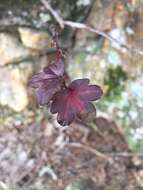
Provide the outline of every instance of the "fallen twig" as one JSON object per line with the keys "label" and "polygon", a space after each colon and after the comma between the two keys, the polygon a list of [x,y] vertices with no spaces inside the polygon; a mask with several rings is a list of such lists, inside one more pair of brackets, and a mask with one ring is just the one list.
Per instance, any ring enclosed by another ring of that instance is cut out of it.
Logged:
{"label": "fallen twig", "polygon": [[139,153],[127,152],[115,152],[111,153],[108,153],[109,156],[116,156],[121,157],[119,156],[124,157],[136,157],[137,156],[138,157],[143,156],[143,153]]}
{"label": "fallen twig", "polygon": [[127,152],[118,152],[104,153],[99,151],[94,148],[91,147],[87,145],[76,142],[73,142],[66,144],[72,147],[78,148],[82,148],[96,155],[97,156],[102,158],[109,162],[111,165],[113,162],[113,157],[133,157],[137,156],[138,157],[143,156],[143,153],[139,153]]}
{"label": "fallen twig", "polygon": [[111,159],[108,155],[104,155],[106,154],[100,152],[94,148],[87,146],[87,145],[75,142],[70,143],[68,145],[72,147],[78,148],[82,148],[85,149],[90,152],[94,154],[99,157],[100,157],[105,160],[109,162],[110,163],[112,163],[113,162],[112,157]]}

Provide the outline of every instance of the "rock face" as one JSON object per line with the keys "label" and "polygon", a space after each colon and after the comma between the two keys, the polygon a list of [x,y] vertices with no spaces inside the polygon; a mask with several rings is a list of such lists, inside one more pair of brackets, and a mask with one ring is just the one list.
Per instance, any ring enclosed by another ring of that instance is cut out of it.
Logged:
{"label": "rock face", "polygon": [[50,35],[46,32],[34,30],[35,29],[25,28],[19,28],[18,31],[19,29],[20,36],[23,43],[26,47],[31,48],[37,50],[41,50],[46,48],[50,48],[51,43],[51,39]]}
{"label": "rock face", "polygon": [[[28,78],[32,70],[31,64],[27,62],[26,61],[26,65],[24,62],[15,66],[11,65],[18,59],[21,59],[30,55],[31,54],[30,50],[25,47],[24,46],[20,41],[18,37],[18,36],[12,34],[4,33],[0,33],[0,42],[1,40],[0,47],[0,65],[4,67],[0,67],[0,104],[3,106],[7,106],[11,108],[15,111],[21,111],[27,106],[28,102],[27,89],[26,84],[28,80]],[[7,66],[4,66],[8,64],[11,64]]]}
{"label": "rock face", "polygon": [[2,68],[0,70],[0,104],[4,106],[8,106],[14,110],[15,111],[21,111],[27,106],[28,102],[27,88],[26,85],[28,77],[30,74],[32,70],[31,65],[26,64],[26,66],[23,65],[23,68],[18,67],[14,68],[10,67]]}
{"label": "rock face", "polygon": [[39,51],[43,50],[50,47],[51,39],[47,32],[42,32],[27,28],[19,28],[19,36],[18,34],[16,35],[9,33],[4,32],[0,33],[0,67],[0,81],[0,105],[5,106],[7,106],[11,108],[15,111],[22,111],[28,104],[29,99],[27,93],[28,89],[27,87],[27,83],[29,78],[32,74],[32,70],[36,67],[36,64],[32,64],[32,63],[37,62],[41,67],[42,63],[43,63],[41,59],[36,59],[34,60],[26,59],[30,61],[28,61],[22,62],[18,61],[23,59],[28,58],[32,55],[39,53]]}
{"label": "rock face", "polygon": [[30,51],[23,46],[23,44],[21,44],[18,38],[18,37],[15,36],[11,34],[5,33],[0,33],[0,65],[4,65],[14,61],[15,60],[19,58],[20,58],[30,55]]}

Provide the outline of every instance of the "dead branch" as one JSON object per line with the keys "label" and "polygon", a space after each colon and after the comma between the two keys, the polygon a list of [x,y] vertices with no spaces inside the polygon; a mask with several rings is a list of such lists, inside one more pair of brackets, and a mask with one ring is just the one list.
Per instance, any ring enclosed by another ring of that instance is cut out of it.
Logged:
{"label": "dead branch", "polygon": [[143,51],[134,47],[133,46],[124,44],[118,40],[114,38],[108,34],[102,31],[100,31],[94,28],[82,23],[76,22],[65,20],[62,18],[60,16],[51,6],[47,0],[40,0],[41,2],[45,7],[51,14],[55,19],[59,25],[63,30],[64,26],[68,26],[72,28],[81,29],[83,29],[93,33],[95,33],[109,40],[109,41],[118,43],[120,46],[126,48],[126,49],[135,53],[137,53],[141,55],[143,55]]}
{"label": "dead branch", "polygon": [[115,156],[122,157],[142,157],[143,155],[143,153],[138,152],[140,153],[128,152],[112,152],[114,153],[110,152],[112,153],[108,153],[108,155],[114,157],[114,156],[117,157]]}
{"label": "dead branch", "polygon": [[78,148],[82,148],[85,149],[90,152],[94,154],[99,157],[100,157],[105,160],[109,162],[110,163],[112,163],[113,162],[112,157],[111,159],[108,155],[104,155],[106,154],[100,152],[94,148],[87,146],[87,145],[75,142],[70,143],[68,145],[72,147]]}
{"label": "dead branch", "polygon": [[138,157],[143,156],[143,153],[139,153],[127,152],[118,152],[104,153],[99,151],[94,148],[91,147],[84,144],[79,143],[77,142],[74,142],[66,144],[72,147],[78,148],[82,148],[96,155],[97,156],[102,158],[106,160],[111,164],[113,163],[113,159],[111,158],[116,157]]}

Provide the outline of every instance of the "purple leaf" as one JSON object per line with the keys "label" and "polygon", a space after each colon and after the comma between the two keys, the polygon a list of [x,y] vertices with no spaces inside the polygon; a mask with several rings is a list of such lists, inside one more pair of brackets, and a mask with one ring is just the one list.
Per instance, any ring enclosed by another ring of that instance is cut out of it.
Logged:
{"label": "purple leaf", "polygon": [[62,85],[63,85],[64,65],[62,61],[62,60],[60,60],[56,62],[43,69],[43,71],[36,74],[32,76],[31,80],[29,81],[28,85],[33,88],[36,88],[36,94],[39,104],[42,105],[48,104],[49,102],[52,98],[55,93],[60,90]]}
{"label": "purple leaf", "polygon": [[63,76],[64,72],[64,65],[62,60],[61,59],[59,60],[55,63],[53,64],[51,64],[47,67],[43,69],[45,70],[43,70],[45,73],[51,75],[49,74],[53,74],[54,77],[54,75],[57,76]]}
{"label": "purple leaf", "polygon": [[42,105],[47,105],[52,98],[55,93],[61,89],[61,85],[59,80],[55,79],[51,81],[45,81],[45,83],[42,83],[40,87],[37,89],[36,94],[37,99],[39,104]]}
{"label": "purple leaf", "polygon": [[70,124],[75,118],[79,114],[86,111],[90,112],[91,111],[95,111],[95,109],[91,101],[96,101],[94,100],[100,99],[103,93],[101,88],[99,86],[95,85],[88,85],[89,81],[88,79],[77,79],[70,84],[68,88],[60,90],[54,95],[52,104],[51,105],[51,112],[53,113],[57,113],[57,119],[60,124],[64,126]]}

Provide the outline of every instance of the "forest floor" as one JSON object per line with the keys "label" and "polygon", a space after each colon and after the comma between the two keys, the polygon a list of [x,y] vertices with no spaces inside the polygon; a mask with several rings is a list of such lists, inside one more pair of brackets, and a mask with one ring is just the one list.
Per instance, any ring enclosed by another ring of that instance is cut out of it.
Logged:
{"label": "forest floor", "polygon": [[[0,172],[1,184],[5,183],[11,189],[46,190],[50,189],[55,190],[85,190],[140,190],[143,188],[141,170],[142,161],[141,157],[136,156],[130,152],[122,131],[114,122],[101,117],[96,118],[92,123],[84,124],[77,122],[73,123],[71,126],[64,128],[58,127],[55,121],[55,118],[46,118],[43,113],[35,113],[30,110],[24,113],[27,119],[20,120],[13,123],[13,127],[9,126],[7,121],[7,128],[0,129]],[[9,122],[12,122],[9,117]]]}

